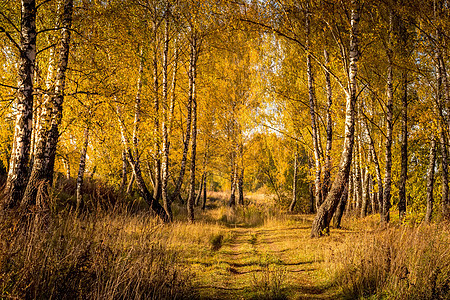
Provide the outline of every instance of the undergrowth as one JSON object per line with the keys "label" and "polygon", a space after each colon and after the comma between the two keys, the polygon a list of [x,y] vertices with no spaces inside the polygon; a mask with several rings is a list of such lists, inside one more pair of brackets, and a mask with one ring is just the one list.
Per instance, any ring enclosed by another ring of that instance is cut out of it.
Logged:
{"label": "undergrowth", "polygon": [[135,216],[120,214],[101,214],[79,217],[67,212],[54,217],[31,217],[25,218],[5,217],[1,220],[0,239],[0,298],[41,299],[184,299],[195,296],[189,271],[179,263],[179,253],[163,245],[154,235],[159,225],[153,218],[141,215]]}
{"label": "undergrowth", "polygon": [[329,266],[335,274],[336,285],[341,288],[343,297],[349,299],[365,298],[380,299],[450,299],[450,232],[449,227],[433,225],[424,225],[417,227],[409,227],[391,228],[378,232],[373,232],[362,234],[356,234],[349,238],[336,249],[327,255]]}

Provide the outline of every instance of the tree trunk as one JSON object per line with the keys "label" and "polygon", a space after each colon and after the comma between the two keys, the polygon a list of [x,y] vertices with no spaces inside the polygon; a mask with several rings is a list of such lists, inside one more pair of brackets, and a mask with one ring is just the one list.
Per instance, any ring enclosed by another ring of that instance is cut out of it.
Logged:
{"label": "tree trunk", "polygon": [[[309,202],[309,211],[310,213],[314,213],[316,212],[315,207],[314,187],[314,186],[312,181],[308,181]],[[312,171],[312,165],[313,165],[310,157],[308,155],[308,161],[309,177],[312,178],[312,174],[311,169]]]}
{"label": "tree trunk", "polygon": [[120,186],[120,190],[122,194],[124,192],[127,181],[127,164],[126,151],[124,148],[122,151],[122,178]]}
{"label": "tree trunk", "polygon": [[368,205],[370,201],[370,184],[369,184],[371,176],[370,177],[370,172],[368,168],[365,168],[365,176],[363,186],[362,204],[361,207],[361,215],[360,213],[361,218],[362,218],[366,217],[367,213]]}
{"label": "tree trunk", "polygon": [[[195,82],[192,75],[196,58],[194,57],[195,53],[191,50],[190,54],[188,75],[189,81],[189,91],[187,108],[186,119],[186,131],[184,139],[183,148],[182,158],[180,164],[180,170],[178,178],[177,178],[173,194],[171,196],[171,202],[172,202],[179,198],[185,172],[186,168],[187,156],[189,148],[189,144],[191,135],[192,109],[192,104],[194,96],[195,86]],[[175,97],[174,93],[172,97]]]}
{"label": "tree trunk", "polygon": [[294,160],[294,165],[293,184],[293,189],[292,200],[289,207],[289,212],[293,212],[294,210],[295,205],[297,201],[297,175],[298,153],[298,146],[297,145]]}
{"label": "tree trunk", "polygon": [[6,196],[4,206],[7,208],[12,208],[17,206],[22,198],[25,189],[27,184],[28,174],[28,161],[29,157],[32,127],[33,102],[33,77],[36,54],[36,9],[35,0],[22,0],[21,5],[21,13],[20,52],[18,67],[18,71],[17,108],[15,119],[15,128],[13,142],[5,191]]}
{"label": "tree trunk", "polygon": [[381,214],[382,208],[383,191],[383,187],[380,164],[378,160],[378,156],[375,150],[374,139],[373,141],[372,135],[366,122],[365,125],[369,139],[369,152],[371,153],[375,167],[376,176],[377,178],[378,194],[377,198],[378,202],[378,208]]}
{"label": "tree trunk", "polygon": [[238,204],[240,205],[244,205],[244,192],[243,188],[244,182],[244,168],[241,167],[240,173],[238,179]]}
{"label": "tree trunk", "polygon": [[203,184],[205,173],[204,171],[202,174],[202,175],[199,185],[197,194],[195,198],[195,206],[198,206],[200,202],[200,199],[202,194]]}
{"label": "tree trunk", "polygon": [[79,169],[77,178],[76,183],[76,213],[80,212],[80,208],[82,200],[83,195],[82,193],[83,179],[85,170],[86,162],[86,158],[89,141],[89,128],[87,124],[85,130],[84,135],[84,139],[83,146],[81,150],[80,157]]}
{"label": "tree trunk", "polygon": [[169,168],[169,159],[170,145],[168,127],[169,118],[168,115],[169,111],[168,96],[168,59],[169,37],[169,17],[165,16],[164,44],[163,53],[163,87],[162,102],[163,114],[162,123],[163,145],[162,170],[162,181],[161,188],[163,203],[163,205],[169,217],[172,219],[171,203],[169,199],[168,190]]}
{"label": "tree trunk", "polygon": [[[315,193],[314,191],[316,207],[317,209],[321,204],[321,168],[319,147],[319,143],[318,130],[316,122],[315,101],[315,91],[313,70],[312,69],[311,56],[308,51],[307,56],[307,66],[308,88],[309,102],[312,134],[314,155],[315,165],[315,181],[314,179]],[[306,11],[306,22],[305,26],[306,34],[306,49],[309,50],[310,23],[310,19],[309,2],[307,2]]]}
{"label": "tree trunk", "polygon": [[207,190],[206,192],[207,184],[207,175],[205,172],[205,178],[203,182],[203,194],[202,199],[203,197],[202,206],[202,210],[205,210],[206,206],[207,196]]}
{"label": "tree trunk", "polygon": [[229,207],[234,207],[236,204],[236,195],[235,197],[236,191],[236,181],[237,173],[236,169],[235,156],[233,152],[231,155],[231,169],[230,188],[230,192]]}
{"label": "tree trunk", "polygon": [[357,98],[356,92],[357,86],[357,62],[359,58],[358,43],[358,24],[360,19],[359,6],[359,0],[352,0],[351,23],[349,58],[349,77],[346,106],[345,131],[345,136],[340,164],[335,179],[326,199],[320,207],[312,224],[311,237],[318,237],[322,235],[324,230],[329,228],[329,224],[339,202],[348,180],[352,158],[354,140],[355,120],[355,106]]}
{"label": "tree trunk", "polygon": [[[153,63],[154,79],[153,77],[154,89],[154,126],[154,167],[153,190],[153,197],[158,203],[161,196],[161,156],[160,133],[160,125],[159,120],[160,116],[159,107],[159,96],[158,65],[158,48],[156,43],[155,45]],[[155,31],[155,42],[156,40],[156,29]]]}
{"label": "tree trunk", "polygon": [[[408,169],[408,128],[407,124],[408,118],[408,79],[407,70],[403,69],[401,74],[402,96],[402,123],[401,146],[401,170],[399,186],[399,201],[398,205],[399,213],[399,217],[402,222],[406,214],[406,185]],[[405,25],[401,19],[400,24],[400,43],[402,50],[402,56],[407,59],[407,34]]]}
{"label": "tree trunk", "polygon": [[387,99],[386,122],[387,120],[386,129],[385,156],[385,172],[384,185],[383,204],[381,214],[381,223],[385,224],[389,223],[390,219],[391,195],[391,185],[392,155],[392,147],[393,125],[393,64],[392,60],[393,52],[392,48],[393,22],[393,13],[391,10],[389,18],[390,27],[389,32],[389,43],[387,51],[388,66],[387,77]]}
{"label": "tree trunk", "polygon": [[[359,143],[355,143],[355,147],[354,160],[355,171],[354,184],[354,191],[355,209],[356,215],[355,213],[356,217],[360,211],[362,202],[362,190],[363,192],[362,183],[362,179],[361,164],[360,157],[361,159]],[[357,137],[358,141],[359,142],[359,137]]]}
{"label": "tree trunk", "polygon": [[353,210],[353,204],[352,204],[354,200],[354,188],[353,181],[354,183],[353,177],[353,173],[355,173],[351,170],[350,172],[348,181],[347,186],[347,190],[348,192],[346,209],[343,211],[347,211],[348,212]]}
{"label": "tree trunk", "polygon": [[434,137],[432,135],[431,144],[429,155],[429,162],[427,172],[427,206],[425,218],[425,222],[430,223],[431,221],[433,210],[433,206],[434,198],[433,200],[434,181],[435,181],[434,177],[434,173],[436,158],[436,141]]}
{"label": "tree trunk", "polygon": [[127,186],[126,193],[126,194],[131,195],[135,178],[134,172],[132,172],[130,178],[130,179]]}
{"label": "tree trunk", "polygon": [[67,157],[63,157],[62,162],[63,160],[63,165],[66,172],[66,179],[70,179],[71,175],[70,163]]}
{"label": "tree trunk", "polygon": [[[23,206],[35,204],[37,193],[40,186],[44,189],[42,193],[46,193],[47,186],[52,184],[57,145],[59,137],[59,127],[62,121],[62,117],[65,83],[67,66],[69,57],[70,35],[70,30],[72,22],[73,4],[73,0],[65,0],[62,15],[62,24],[60,46],[59,44],[58,62],[56,74],[54,94],[51,98],[51,103],[46,103],[43,107],[43,113],[38,138],[38,143],[34,160],[30,176],[22,201]],[[52,105],[51,113],[48,105]],[[51,120],[48,118],[50,112]]]}
{"label": "tree trunk", "polygon": [[[442,190],[441,192],[442,196],[441,200],[442,210],[442,214],[445,220],[450,220],[449,186],[448,177],[449,176],[448,171],[449,155],[447,146],[448,144],[448,135],[449,123],[448,117],[444,112],[447,108],[450,95],[448,89],[448,83],[447,81],[445,63],[442,52],[444,40],[441,26],[439,25],[436,31],[438,45],[436,46],[437,50],[436,52],[437,68],[437,101],[436,105],[438,110],[438,114],[440,121],[440,134],[439,138],[440,140],[442,176]],[[441,20],[442,3],[439,3],[436,12]]]}
{"label": "tree trunk", "polygon": [[[325,71],[325,76],[327,95],[326,125],[326,135],[327,141],[326,139],[325,158],[325,165],[323,179],[323,199],[326,199],[331,182],[331,167],[332,169],[331,160],[331,156],[333,133],[333,129],[332,118],[331,114],[332,104],[332,89],[329,71]],[[325,63],[328,67],[329,59],[328,53],[325,48],[324,51]]]}
{"label": "tree trunk", "polygon": [[126,150],[127,158],[132,168],[134,176],[139,192],[141,196],[146,202],[150,207],[163,222],[170,222],[170,218],[166,213],[164,209],[156,199],[152,195],[149,191],[147,187],[143,178],[140,166],[139,158],[134,159],[132,151],[129,145],[128,139],[125,133],[125,129],[123,121],[120,114],[119,109],[117,109],[117,113],[121,135],[123,145]]}
{"label": "tree trunk", "polygon": [[187,202],[188,217],[191,223],[194,221],[194,212],[195,190],[195,182],[196,160],[197,132],[197,110],[196,87],[197,65],[198,54],[198,50],[197,39],[194,32],[192,39],[191,49],[193,60],[193,64],[191,76],[192,78],[192,132],[191,155],[190,180],[190,185],[189,196]]}
{"label": "tree trunk", "polygon": [[342,194],[341,198],[337,207],[336,212],[334,216],[334,221],[333,226],[336,228],[341,228],[341,222],[344,211],[347,203],[349,191],[348,188],[348,184],[347,184]]}

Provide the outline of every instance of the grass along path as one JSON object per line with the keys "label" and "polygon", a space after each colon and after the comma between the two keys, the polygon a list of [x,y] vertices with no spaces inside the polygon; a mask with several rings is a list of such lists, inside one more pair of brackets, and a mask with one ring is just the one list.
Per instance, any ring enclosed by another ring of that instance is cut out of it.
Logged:
{"label": "grass along path", "polygon": [[337,297],[337,289],[331,286],[324,257],[341,236],[350,233],[343,230],[333,231],[333,236],[312,240],[309,237],[313,215],[290,215],[280,220],[266,221],[264,225],[252,228],[245,227],[228,228],[221,224],[221,231],[210,238],[210,250],[197,257],[192,256],[186,259],[185,263],[195,275],[194,281],[198,287],[200,297],[204,299],[329,299]]}

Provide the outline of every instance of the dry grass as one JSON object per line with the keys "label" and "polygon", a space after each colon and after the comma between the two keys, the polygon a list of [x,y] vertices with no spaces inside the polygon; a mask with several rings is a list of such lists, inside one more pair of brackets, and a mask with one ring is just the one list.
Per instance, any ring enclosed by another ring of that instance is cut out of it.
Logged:
{"label": "dry grass", "polygon": [[422,225],[418,227],[402,227],[390,228],[380,231],[360,232],[348,237],[337,248],[330,251],[326,256],[329,271],[335,274],[336,285],[341,288],[343,297],[350,299],[371,297],[393,299],[450,299],[450,231],[448,226],[439,225]]}
{"label": "dry grass", "polygon": [[450,299],[449,288],[450,269],[449,228],[442,225],[411,227],[394,227],[383,230],[378,229],[378,216],[370,216],[364,219],[344,219],[343,227],[347,229],[332,230],[331,235],[318,239],[309,239],[312,215],[288,215],[281,212],[269,201],[265,202],[261,195],[248,199],[248,206],[231,209],[222,207],[228,196],[217,194],[205,212],[197,210],[195,224],[186,223],[186,210],[181,206],[173,207],[177,215],[173,224],[163,225],[145,212],[131,214],[125,209],[101,210],[79,217],[67,212],[61,212],[41,218],[4,217],[0,222],[0,298],[41,299],[190,299],[334,299],[339,298]]}
{"label": "dry grass", "polygon": [[184,299],[195,295],[188,270],[180,264],[179,253],[170,248],[158,238],[157,232],[160,225],[153,218],[143,215],[133,216],[125,214],[100,214],[80,218],[69,213],[48,220],[35,218],[24,221],[10,218],[2,220],[0,256],[0,298],[48,299]]}

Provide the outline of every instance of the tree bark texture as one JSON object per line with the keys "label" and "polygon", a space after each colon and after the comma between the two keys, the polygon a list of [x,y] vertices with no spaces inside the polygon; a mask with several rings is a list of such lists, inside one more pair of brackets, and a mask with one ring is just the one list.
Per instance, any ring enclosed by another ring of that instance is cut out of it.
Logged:
{"label": "tree bark texture", "polygon": [[17,109],[15,119],[15,128],[13,142],[5,191],[5,200],[4,207],[11,208],[18,206],[27,184],[28,176],[28,163],[30,148],[32,128],[33,100],[33,82],[34,68],[36,56],[36,5],[35,0],[22,0],[21,5],[21,13],[20,52],[18,67]]}
{"label": "tree bark texture", "polygon": [[187,202],[188,219],[192,222],[194,221],[194,212],[195,190],[195,182],[196,160],[197,134],[197,110],[196,87],[197,66],[198,52],[197,38],[194,33],[192,37],[191,45],[191,49],[193,60],[193,64],[191,76],[192,78],[192,132],[191,155],[190,178],[190,185],[189,196]]}
{"label": "tree bark texture", "polygon": [[[332,112],[332,88],[331,84],[330,75],[328,71],[326,71],[325,74],[326,89],[327,93],[326,125],[326,137],[325,160],[325,165],[323,177],[323,199],[326,199],[330,187],[331,175],[331,167],[332,169],[331,160],[331,155],[333,135]],[[324,53],[325,63],[328,67],[329,60],[329,56],[326,49],[324,49]]]}
{"label": "tree bark texture", "polygon": [[[65,0],[62,15],[62,22],[61,37],[58,54],[58,61],[54,86],[54,94],[51,98],[51,103],[46,103],[43,107],[42,118],[39,131],[36,151],[30,176],[22,201],[22,206],[35,204],[39,185],[44,189],[42,193],[46,193],[47,186],[52,184],[53,175],[56,153],[56,149],[59,137],[59,127],[62,121],[62,117],[65,85],[66,81],[66,73],[68,64],[70,43],[70,31],[72,22],[73,4],[73,0]],[[49,70],[53,67],[49,65]]]}
{"label": "tree bark texture", "polygon": [[347,204],[348,196],[349,195],[348,184],[346,184],[345,188],[342,194],[341,198],[337,207],[336,212],[333,219],[334,219],[334,221],[333,226],[336,228],[341,228],[341,224],[342,218],[345,208]]}
{"label": "tree bark texture", "polygon": [[359,58],[358,41],[358,26],[360,18],[360,9],[359,0],[352,0],[351,23],[350,41],[349,54],[349,78],[347,94],[345,122],[345,135],[341,159],[335,179],[326,199],[320,207],[312,224],[311,237],[318,237],[322,235],[325,229],[328,229],[329,225],[343,192],[349,176],[354,142],[355,120],[355,106],[357,98],[357,63]]}
{"label": "tree bark texture", "polygon": [[170,144],[168,128],[169,117],[168,88],[168,61],[169,39],[169,20],[167,15],[165,18],[164,42],[163,53],[163,66],[162,64],[163,72],[163,79],[162,104],[163,113],[162,124],[163,143],[162,172],[162,179],[161,190],[163,202],[164,207],[168,216],[172,219],[172,213],[171,204],[168,193],[169,165],[169,160]]}
{"label": "tree bark texture", "polygon": [[389,34],[389,43],[387,51],[388,66],[387,75],[387,86],[386,93],[387,97],[386,110],[386,130],[385,153],[385,172],[383,194],[383,203],[381,215],[381,222],[385,224],[389,223],[390,219],[391,195],[392,173],[392,148],[393,126],[393,60],[392,40],[393,30],[393,13],[391,10],[389,18],[390,25]]}
{"label": "tree bark texture", "polygon": [[[307,67],[308,87],[309,103],[311,123],[311,127],[313,143],[314,156],[315,166],[315,178],[314,183],[315,189],[314,193],[315,197],[316,209],[321,205],[321,167],[320,156],[319,143],[318,130],[316,122],[315,99],[315,90],[313,70],[312,69],[311,56],[308,51],[307,58]],[[306,14],[306,21],[305,25],[306,35],[306,48],[309,52],[310,25],[310,18],[309,3],[307,3]]]}

